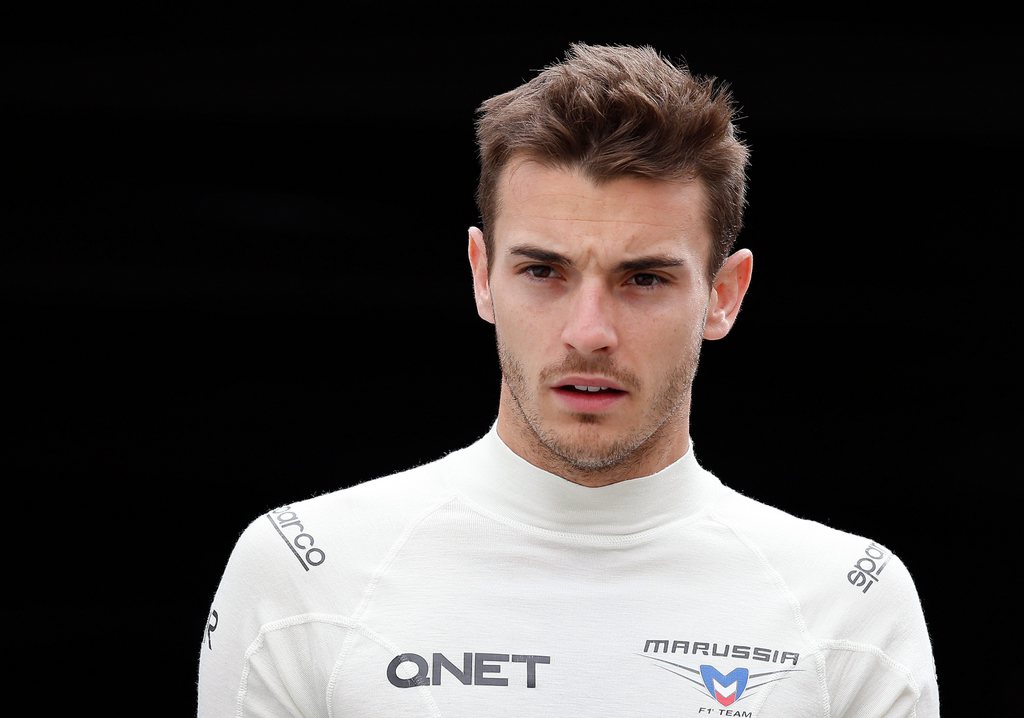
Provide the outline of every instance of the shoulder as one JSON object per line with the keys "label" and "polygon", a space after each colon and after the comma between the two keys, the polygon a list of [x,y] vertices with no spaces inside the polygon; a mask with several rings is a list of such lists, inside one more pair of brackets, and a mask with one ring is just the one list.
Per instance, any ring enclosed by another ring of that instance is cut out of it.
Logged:
{"label": "shoulder", "polygon": [[920,602],[914,581],[906,565],[893,549],[872,537],[830,526],[815,520],[799,517],[729,489],[715,508],[714,516],[727,525],[760,559],[766,569],[776,575],[784,588],[791,593],[810,632],[816,636],[862,641],[878,646],[890,643],[900,617],[920,612]]}
{"label": "shoulder", "polygon": [[714,515],[743,538],[755,545],[760,550],[775,557],[792,556],[798,563],[837,560],[846,554],[855,555],[862,547],[875,543],[870,537],[828,525],[818,520],[798,516],[727,487],[715,506]]}
{"label": "shoulder", "polygon": [[341,538],[348,540],[369,534],[386,537],[402,529],[436,504],[451,497],[444,479],[446,470],[453,461],[454,452],[429,462],[356,483],[330,492],[288,501],[251,520],[240,542],[251,541],[264,545],[286,538],[293,542],[301,534],[307,534],[302,543],[307,546],[312,539],[325,544]]}
{"label": "shoulder", "polygon": [[938,690],[930,634],[914,578],[904,560],[892,548],[873,538],[796,516],[728,489],[712,515],[731,529],[758,556],[765,570],[776,578],[778,587],[789,595],[798,619],[824,659],[833,708],[840,714],[848,706],[892,704],[885,714],[909,714],[915,705],[919,715],[938,715]]}
{"label": "shoulder", "polygon": [[431,462],[368,480],[330,492],[284,503],[250,519],[231,550],[223,580],[241,591],[259,594],[269,606],[281,604],[281,610],[291,613],[355,608],[363,589],[390,551],[409,536],[418,524],[452,498],[444,479],[451,454]]}
{"label": "shoulder", "polygon": [[280,526],[290,525],[294,521],[304,519],[312,525],[322,526],[325,530],[346,533],[359,533],[370,529],[387,532],[389,527],[396,529],[412,520],[433,504],[450,496],[450,492],[444,479],[455,455],[454,452],[430,462],[356,483],[330,492],[288,502],[268,512]]}

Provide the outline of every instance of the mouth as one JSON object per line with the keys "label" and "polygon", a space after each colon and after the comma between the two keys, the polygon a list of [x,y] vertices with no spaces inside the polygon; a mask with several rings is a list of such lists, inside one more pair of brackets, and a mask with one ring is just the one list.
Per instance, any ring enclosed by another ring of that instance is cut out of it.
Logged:
{"label": "mouth", "polygon": [[604,386],[581,384],[567,384],[555,388],[560,390],[591,394],[604,392],[625,393],[624,391],[608,386]]}
{"label": "mouth", "polygon": [[553,387],[553,393],[559,398],[560,402],[572,411],[590,413],[605,411],[621,401],[627,396],[628,392],[615,387],[583,383],[569,383]]}

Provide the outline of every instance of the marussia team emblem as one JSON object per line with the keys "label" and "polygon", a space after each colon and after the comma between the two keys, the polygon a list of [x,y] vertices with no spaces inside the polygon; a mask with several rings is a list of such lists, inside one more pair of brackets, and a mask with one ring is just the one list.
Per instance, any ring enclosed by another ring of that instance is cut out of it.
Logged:
{"label": "marussia team emblem", "polygon": [[800,672],[805,669],[788,669],[750,673],[748,668],[735,668],[726,675],[710,664],[699,664],[699,669],[692,666],[644,654],[637,654],[661,664],[658,667],[683,679],[691,684],[693,689],[704,695],[709,695],[721,705],[726,707],[757,693],[757,689],[765,685],[790,678],[792,674]]}
{"label": "marussia team emblem", "polygon": [[725,676],[712,665],[700,665],[700,674],[709,693],[714,698],[723,706],[729,706],[739,699],[745,689],[749,675],[748,669],[738,667]]}

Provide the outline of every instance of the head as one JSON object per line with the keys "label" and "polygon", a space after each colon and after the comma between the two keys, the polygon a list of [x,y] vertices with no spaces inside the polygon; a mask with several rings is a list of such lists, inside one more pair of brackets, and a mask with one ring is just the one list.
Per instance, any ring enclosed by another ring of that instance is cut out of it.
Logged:
{"label": "head", "polygon": [[501,203],[499,179],[515,157],[528,157],[547,166],[577,169],[597,182],[627,176],[666,180],[700,179],[706,191],[707,217],[713,238],[706,275],[710,281],[730,253],[742,227],[749,149],[738,137],[731,91],[713,78],[695,76],[683,65],[670,62],[651,47],[592,46],[575,42],[563,61],[548,66],[530,81],[510,91],[487,99],[479,106],[476,130],[480,167],[476,199],[487,246],[493,242],[497,232]]}
{"label": "head", "polygon": [[752,259],[746,249],[730,255],[742,222],[748,152],[736,136],[729,93],[664,59],[651,48],[575,46],[563,62],[549,66],[530,82],[482,103],[477,128],[482,170],[477,196],[483,228],[471,228],[469,251],[479,314],[495,324],[503,380],[498,425],[502,437],[527,458],[569,478],[594,485],[648,473],[673,460],[687,445],[690,392],[703,339],[724,337],[733,323],[749,281]]}

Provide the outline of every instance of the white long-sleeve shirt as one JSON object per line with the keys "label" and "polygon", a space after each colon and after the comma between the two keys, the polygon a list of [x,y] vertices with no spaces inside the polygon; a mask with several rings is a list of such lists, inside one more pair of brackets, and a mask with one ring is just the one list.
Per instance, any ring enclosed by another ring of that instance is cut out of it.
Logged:
{"label": "white long-sleeve shirt", "polygon": [[217,589],[200,652],[198,718],[326,717],[351,718],[526,716],[669,716],[933,718],[939,715],[938,688],[929,636],[913,580],[902,560],[877,542],[785,513],[725,487],[689,453],[655,474],[594,489],[575,484],[529,463],[506,446],[493,426],[480,440],[431,463],[277,508],[255,518],[239,537]]}

